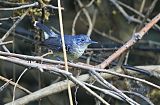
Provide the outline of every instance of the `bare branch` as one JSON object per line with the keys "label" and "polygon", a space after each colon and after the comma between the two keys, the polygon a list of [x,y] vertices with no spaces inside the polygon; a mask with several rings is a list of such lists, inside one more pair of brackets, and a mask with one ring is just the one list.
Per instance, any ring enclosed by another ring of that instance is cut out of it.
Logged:
{"label": "bare branch", "polygon": [[5,83],[5,84],[0,87],[0,92],[2,92],[9,84],[9,82],[13,79],[10,79],[10,80]]}
{"label": "bare branch", "polygon": [[13,25],[7,32],[1,39],[1,41],[4,41],[9,35],[13,30],[21,21],[27,14],[28,13],[30,9],[26,10],[26,12],[13,24]]}
{"label": "bare branch", "polygon": [[8,41],[0,43],[0,47],[2,45],[11,44],[14,42],[12,41]]}
{"label": "bare branch", "polygon": [[[146,17],[144,15],[135,9],[119,1],[117,1],[118,3],[126,8],[131,11],[143,18]],[[156,24],[153,26],[160,30],[160,26],[159,26]],[[148,18],[147,21],[150,22],[152,20]]]}
{"label": "bare branch", "polygon": [[[106,105],[109,105],[107,102],[93,91],[78,80],[74,77],[71,75],[73,74],[64,70],[59,69],[55,67],[52,65],[43,64],[39,64],[34,62],[30,63],[25,61],[26,60],[22,60],[17,58],[12,58],[14,57],[9,58],[1,56],[0,55],[0,59],[10,62],[20,65],[26,66],[38,69],[42,70],[41,69],[48,71],[46,72],[48,72],[56,74],[55,73],[61,74],[67,77],[75,83],[79,85],[85,89],[87,91],[98,99],[103,103]],[[7,104],[9,105],[12,103]],[[18,105],[18,104],[19,103],[15,104]],[[16,102],[15,100],[14,103]],[[23,104],[25,104],[24,102]]]}
{"label": "bare branch", "polygon": [[110,56],[104,61],[100,64],[96,66],[99,68],[104,68],[109,65],[112,61],[119,57],[122,53],[132,46],[139,40],[143,37],[146,32],[152,27],[153,27],[153,25],[157,23],[160,19],[160,13],[155,17],[154,17],[150,23],[149,23],[138,32],[134,34],[134,36],[126,43],[114,53]]}
{"label": "bare branch", "polygon": [[93,25],[91,19],[91,18],[88,12],[85,8],[83,8],[81,7],[84,7],[81,1],[79,0],[77,0],[78,3],[81,8],[82,8],[82,12],[83,11],[87,19],[89,26],[87,34],[89,37],[91,34],[93,29]]}
{"label": "bare branch", "polygon": [[[4,77],[0,76],[0,80],[5,81],[5,82],[9,82],[9,84],[13,85],[14,86],[15,85],[15,82],[11,81],[6,78],[4,78]],[[29,94],[31,93],[29,90],[26,89],[23,87],[21,85],[17,84],[17,88],[21,89],[23,91]],[[10,81],[10,82],[9,81]]]}
{"label": "bare branch", "polygon": [[0,21],[4,21],[8,20],[12,19],[10,20],[19,19],[21,17],[19,16],[15,16],[17,17],[12,17],[4,18],[0,18]]}
{"label": "bare branch", "polygon": [[132,16],[129,16],[123,8],[118,4],[116,0],[108,0],[113,3],[113,5],[117,6],[116,7],[128,21],[131,22],[141,23],[141,21],[137,19]]}
{"label": "bare branch", "polygon": [[27,8],[32,7],[38,6],[39,4],[40,3],[36,2],[32,4],[28,4],[17,7],[9,8],[0,8],[0,11],[4,11],[15,10]]}

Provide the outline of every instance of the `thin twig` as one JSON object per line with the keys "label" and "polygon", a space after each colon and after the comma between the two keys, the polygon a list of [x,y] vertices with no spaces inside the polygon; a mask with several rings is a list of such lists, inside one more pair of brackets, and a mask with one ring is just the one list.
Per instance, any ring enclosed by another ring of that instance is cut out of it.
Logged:
{"label": "thin twig", "polygon": [[1,41],[4,41],[9,35],[13,30],[21,21],[27,14],[28,13],[30,9],[27,9],[25,13],[16,21],[13,25],[7,32],[1,39]]}
{"label": "thin twig", "polygon": [[40,3],[36,2],[31,4],[22,5],[18,7],[6,8],[0,8],[0,11],[6,11],[13,10],[24,9],[25,8],[38,6],[39,4]]}
{"label": "thin twig", "polygon": [[86,83],[84,84],[99,91],[103,93],[111,96],[119,100],[124,101],[125,101],[125,100],[116,94],[115,94],[114,90],[113,92],[109,90],[97,87],[97,86],[92,85],[88,83]]}
{"label": "thin twig", "polygon": [[82,87],[87,90],[87,91],[98,99],[104,104],[106,105],[110,105],[110,104],[106,102],[106,101],[93,91],[89,88],[86,86],[84,86],[86,85],[76,79],[75,77],[71,76],[69,78],[80,85]]}
{"label": "thin twig", "polygon": [[139,26],[139,29],[142,28],[147,19],[152,12],[158,0],[154,0],[148,10],[148,11],[145,16],[143,20]]}
{"label": "thin twig", "polygon": [[132,105],[141,105],[139,104],[138,103],[127,96],[121,91],[108,82],[102,77],[101,76],[100,74],[93,70],[89,71],[94,74],[101,82],[103,82],[104,85],[106,85],[106,87],[116,92],[117,92],[117,94],[121,97],[127,102]]}
{"label": "thin twig", "polygon": [[[96,33],[101,35],[102,36],[114,41],[121,44],[124,42],[112,36],[108,35],[104,32],[101,32],[97,29],[93,27],[93,31],[96,32]],[[84,24],[87,26],[88,26],[87,22],[83,19],[82,19]]]}
{"label": "thin twig", "polygon": [[[131,11],[143,18],[146,16],[144,15],[135,9],[125,4],[124,3],[117,0],[118,4],[119,4]],[[159,26],[156,24],[154,24],[154,28],[155,27],[160,30],[160,26]],[[148,18],[147,21],[150,22],[152,20]]]}
{"label": "thin twig", "polygon": [[28,69],[27,67],[21,74],[18,78],[14,86],[13,93],[12,101],[12,105],[14,105],[15,95],[15,93],[17,85],[21,78]]}
{"label": "thin twig", "polygon": [[5,6],[10,7],[14,7],[24,5],[28,4],[26,3],[16,3],[5,1],[0,1],[0,6],[2,6],[7,7]]}
{"label": "thin twig", "polygon": [[[79,10],[76,15],[73,21],[72,28],[72,35],[75,35],[75,25],[77,21],[77,20],[81,13],[83,9],[81,10]],[[89,7],[93,4],[95,0],[91,0],[85,7],[85,8]],[[93,29],[93,25],[94,26],[93,24],[91,29]],[[81,8],[82,8],[82,7],[81,6]],[[88,34],[87,33],[87,35],[88,35]]]}
{"label": "thin twig", "polygon": [[10,80],[5,83],[5,84],[0,87],[0,92],[2,92],[9,84],[12,79],[10,79]]}
{"label": "thin twig", "polygon": [[141,98],[146,101],[149,105],[154,105],[151,101],[142,95],[138,93],[129,91],[123,91],[123,92],[128,94],[137,96]]}
{"label": "thin twig", "polygon": [[86,51],[113,51],[119,49],[115,47],[116,48],[87,48]]}
{"label": "thin twig", "polygon": [[102,32],[95,28],[93,28],[93,31],[100,35],[109,39],[113,41],[118,43],[123,44],[124,42],[114,37],[109,35],[104,32]]}
{"label": "thin twig", "polygon": [[[38,0],[38,1],[40,4],[42,8],[47,7],[51,8],[52,9],[59,9],[59,7],[56,7],[52,5],[49,5],[45,4],[43,0]],[[62,8],[61,6],[60,9],[64,10],[63,6]]]}
{"label": "thin twig", "polygon": [[[17,84],[17,88],[18,88],[25,92],[29,94],[31,93],[33,93],[23,87],[21,85]],[[2,80],[6,82],[11,81],[8,83],[14,86],[15,84],[15,82],[8,80],[8,79],[1,76],[0,75],[0,80]]]}
{"label": "thin twig", "polygon": [[[58,9],[59,8],[52,5],[46,5],[43,7],[46,7],[54,9]],[[59,9],[64,10],[64,8],[62,7]]]}
{"label": "thin twig", "polygon": [[4,18],[0,18],[0,21],[4,21],[8,20],[12,19],[10,20],[19,19],[21,17],[19,16],[15,16],[17,17],[12,17]]}
{"label": "thin twig", "polygon": [[73,21],[72,28],[72,35],[75,35],[75,27],[77,20],[80,15],[82,11],[81,9],[80,11],[78,11]]}
{"label": "thin twig", "polygon": [[96,0],[92,0],[84,7],[90,7],[95,1]]}
{"label": "thin twig", "polygon": [[0,43],[0,47],[2,45],[11,44],[14,42],[12,41],[8,41]]}
{"label": "thin twig", "polygon": [[[65,43],[64,37],[63,24],[62,19],[61,6],[60,0],[58,0],[58,8],[59,18],[60,28],[61,36],[63,51],[65,65],[65,69],[68,73],[68,66],[67,57]],[[69,80],[68,83],[68,92],[70,105],[73,105],[72,93],[71,92],[71,87],[69,83]]]}
{"label": "thin twig", "polygon": [[142,13],[146,2],[146,0],[142,0],[141,6],[140,7],[139,12]]}
{"label": "thin twig", "polygon": [[85,8],[83,8],[81,7],[85,7],[84,6],[81,1],[82,0],[75,0],[77,1],[79,5],[82,9],[82,10],[86,17],[88,22],[89,26],[87,34],[89,37],[91,34],[93,29],[93,25],[91,19],[91,18],[88,12]]}
{"label": "thin twig", "polygon": [[[16,21],[13,25],[6,33],[0,40],[0,43],[2,43],[9,35],[14,29],[21,21],[27,14],[29,12],[30,8],[28,9],[27,9],[25,13]],[[5,45],[2,45],[3,49],[7,52],[10,52],[6,47]]]}
{"label": "thin twig", "polygon": [[[2,48],[5,50],[3,51],[10,52],[8,48],[4,45],[2,45]],[[0,43],[4,43],[1,41],[0,39]]]}
{"label": "thin twig", "polygon": [[[124,78],[132,79],[137,81],[139,81],[143,83],[148,84],[148,85],[152,86],[158,89],[160,89],[160,86],[157,85],[145,80],[144,79],[136,78],[137,77],[129,76],[130,75],[120,74],[116,72],[113,72],[113,71],[108,71],[108,70],[96,70],[100,72],[108,73],[113,75],[117,75],[117,76],[124,77]],[[121,71],[120,69],[119,71]],[[118,68],[117,68],[118,69]],[[118,71],[118,70],[117,70]]]}
{"label": "thin twig", "polygon": [[108,0],[114,4],[112,5],[116,5],[115,6],[122,14],[129,22],[132,22],[141,23],[141,21],[137,19],[132,16],[129,16],[126,12],[117,2],[117,0]]}

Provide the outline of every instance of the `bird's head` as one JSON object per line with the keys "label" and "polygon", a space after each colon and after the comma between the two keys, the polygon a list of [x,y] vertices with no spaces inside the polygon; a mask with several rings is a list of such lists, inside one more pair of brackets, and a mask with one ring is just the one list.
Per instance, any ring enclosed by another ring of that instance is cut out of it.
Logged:
{"label": "bird's head", "polygon": [[96,42],[91,40],[89,36],[81,34],[80,35],[76,35],[74,39],[74,41],[77,45],[82,46],[87,46],[93,43],[98,43]]}
{"label": "bird's head", "polygon": [[72,48],[70,50],[71,54],[72,52],[76,58],[79,58],[84,52],[88,46],[89,45],[93,43],[98,43],[96,42],[91,40],[89,36],[81,34],[82,35],[75,35],[73,39],[74,39],[72,43],[73,43],[72,46]]}

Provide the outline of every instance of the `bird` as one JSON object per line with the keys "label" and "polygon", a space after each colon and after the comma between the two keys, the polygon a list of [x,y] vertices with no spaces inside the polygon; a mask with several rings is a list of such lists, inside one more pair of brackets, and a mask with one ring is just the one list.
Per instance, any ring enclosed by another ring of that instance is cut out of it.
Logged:
{"label": "bird", "polygon": [[[90,37],[84,34],[80,34],[78,35],[64,35],[64,39],[66,48],[67,56],[70,61],[72,61],[79,58],[84,52],[90,44],[97,43],[97,42],[90,39]],[[57,34],[56,33],[52,31],[52,29],[43,24],[39,21],[35,21],[34,24],[34,26],[39,28],[40,29],[44,32],[44,41],[42,41],[41,45],[45,46],[52,50],[53,51],[53,55],[54,55],[58,58],[62,59],[63,57],[63,53],[62,42],[61,35]]]}

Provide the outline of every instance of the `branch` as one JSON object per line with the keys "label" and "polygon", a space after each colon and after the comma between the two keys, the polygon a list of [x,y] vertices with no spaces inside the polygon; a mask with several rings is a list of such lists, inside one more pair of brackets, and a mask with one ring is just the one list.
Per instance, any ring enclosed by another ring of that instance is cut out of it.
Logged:
{"label": "branch", "polygon": [[[57,93],[63,91],[67,89],[67,82],[68,84],[67,80],[63,80],[65,81],[61,81],[57,83],[55,83],[53,84],[44,88],[32,93],[32,94],[25,96],[16,100],[15,99],[15,103],[16,105],[23,104],[23,103],[26,104],[32,101],[40,99],[49,95]],[[85,74],[80,76],[77,78],[79,81],[87,81],[91,78],[89,74]],[[113,76],[107,73],[102,73],[100,74],[103,78],[108,79],[113,77]],[[70,81],[71,88],[72,87],[76,85],[74,83]],[[109,70],[104,70],[107,71],[115,71],[112,69],[107,69]],[[150,67],[148,68],[152,68],[154,67]],[[156,66],[155,68],[157,68]]]}
{"label": "branch", "polygon": [[93,70],[90,72],[95,75],[95,76],[100,82],[99,81],[100,85],[102,82],[102,86],[104,84],[105,87],[116,92],[117,94],[127,102],[132,105],[141,105],[139,104],[127,96],[121,91],[111,84],[104,79],[100,74]]}
{"label": "branch", "polygon": [[89,83],[85,83],[85,85],[86,85],[99,91],[102,93],[109,95],[121,101],[125,101],[123,98],[118,95],[116,95],[118,94],[113,91],[101,88],[98,87],[90,84]]}
{"label": "branch", "polygon": [[132,16],[129,16],[126,12],[117,2],[117,0],[108,0],[114,4],[112,5],[116,5],[115,6],[122,14],[130,23],[132,21],[137,23],[141,23],[141,21],[137,19]]}
{"label": "branch", "polygon": [[[84,6],[80,0],[75,0],[79,3],[77,4],[82,8],[82,10],[86,17],[88,21],[89,26],[87,34],[89,37],[91,34],[93,29],[93,25],[91,19],[91,18],[88,12],[85,8],[83,8],[81,7],[85,7]],[[92,1],[91,0],[91,2],[92,2]]]}
{"label": "branch", "polygon": [[[47,7],[54,9],[58,9],[58,7],[52,6],[53,5],[48,5],[43,2],[43,0],[39,0],[37,1],[41,4],[40,5],[42,8]],[[64,8],[62,7],[60,7],[61,10],[64,10]]]}
{"label": "branch", "polygon": [[[13,25],[7,32],[0,40],[0,43],[2,43],[9,35],[17,25],[17,23],[18,25],[21,21],[26,15],[29,11],[31,9],[28,9],[15,23]],[[10,52],[5,45],[2,45],[3,49],[7,52]]]}
{"label": "branch", "polygon": [[[1,76],[0,75],[0,80],[7,82],[10,82],[8,83],[14,86],[15,84],[15,82],[8,80],[8,79]],[[27,93],[30,94],[31,92],[23,87],[21,85],[17,84],[17,88],[18,88]]]}
{"label": "branch", "polygon": [[[133,79],[139,81],[140,81],[147,84],[152,86],[158,89],[160,89],[160,87],[154,84],[147,81],[147,82],[144,80],[140,80],[138,77],[138,79],[135,77],[127,76],[129,75],[119,74],[120,73],[122,73],[123,69],[122,71],[119,67],[117,71],[118,73],[114,72],[116,70],[110,69],[108,70],[104,69],[94,68],[94,66],[87,66],[79,64],[69,63],[68,61],[68,65],[74,67],[83,69],[88,71],[93,70],[97,71],[98,72],[102,72],[107,73],[118,76],[126,78]],[[16,57],[27,60],[32,61],[37,61],[45,63],[56,64],[60,64],[64,65],[64,62],[60,61],[53,60],[47,59],[37,56],[34,57],[34,56],[23,55],[19,54],[9,53],[0,51],[0,55],[12,57]],[[159,70],[160,66],[135,66],[138,68],[147,70],[151,72],[152,72],[153,75],[157,73],[154,73],[155,71],[158,72],[160,69]],[[131,74],[135,74],[135,72],[130,72]],[[107,77],[110,77],[111,78],[108,74]],[[152,70],[154,71],[151,71]]]}
{"label": "branch", "polygon": [[[82,11],[85,12],[84,14],[86,15],[86,17],[88,17],[87,19],[88,19],[88,23],[90,23],[90,21],[91,20],[89,16],[87,16],[87,14],[89,15],[85,8],[90,7],[94,3],[95,0],[92,0],[87,5],[83,7],[85,10],[82,9],[82,10],[80,10],[77,13],[73,21],[73,24],[72,24],[72,35],[75,35],[75,24],[76,24],[78,18],[79,17]],[[89,24],[88,34],[87,35],[90,35],[91,34],[91,32],[93,29],[94,24],[92,26],[90,26],[91,24]],[[83,4],[81,3],[81,1],[77,1],[79,5],[82,8]],[[85,12],[86,11],[86,12]],[[92,27],[92,28],[91,28]],[[90,30],[91,30],[91,31]]]}
{"label": "branch", "polygon": [[4,21],[9,20],[19,19],[21,17],[17,16],[16,17],[12,17],[4,18],[0,18],[0,21]]}
{"label": "branch", "polygon": [[149,99],[138,93],[129,91],[122,91],[125,93],[132,95],[134,95],[144,100],[150,105],[154,105]]}
{"label": "branch", "polygon": [[[68,84],[67,80],[63,80],[65,81],[61,81],[57,83],[55,83],[51,85],[39,90],[35,92],[33,92],[33,93],[18,99],[14,101],[15,105],[27,104],[28,103],[32,101],[37,100],[39,99],[47,96],[53,94],[63,91],[67,89],[67,84]],[[86,81],[91,77],[87,74],[84,75],[80,76],[77,78],[79,81]],[[69,84],[70,82],[71,87],[75,86],[75,85],[74,83],[70,81]],[[9,103],[7,104],[9,105]]]}
{"label": "branch", "polygon": [[38,6],[39,4],[40,3],[36,2],[35,3],[23,5],[18,7],[6,8],[0,8],[0,11],[4,11],[15,10],[27,8],[32,7]]}
{"label": "branch", "polygon": [[4,6],[7,7],[5,6],[9,7],[13,7],[17,6],[26,5],[26,3],[16,3],[5,1],[0,1],[0,6]]}
{"label": "branch", "polygon": [[11,44],[14,42],[12,41],[8,41],[0,43],[0,47],[2,45]]}
{"label": "branch", "polygon": [[[54,64],[60,64],[64,65],[64,62],[60,61],[53,60],[40,57],[41,56],[33,56],[25,55],[10,53],[0,51],[0,55],[13,57],[17,57],[25,60],[33,61],[37,61],[45,63]],[[73,67],[80,68],[86,70],[95,70],[99,72],[103,72],[111,74],[118,76],[122,76],[123,78],[122,74],[120,75],[118,75],[118,73],[112,71],[116,71],[114,70],[110,70],[102,69],[94,68],[94,66],[88,65],[87,66],[85,65],[72,63],[68,62],[68,65]],[[157,74],[159,71],[160,66],[156,65],[158,66],[152,65],[154,66],[150,65],[152,66],[136,66],[136,68],[143,69],[149,72],[150,72],[151,76],[155,76],[155,77],[159,78],[158,74]],[[132,74],[136,72],[132,72],[130,70],[131,75]],[[121,69],[120,71],[122,71]]]}
{"label": "branch", "polygon": [[2,92],[9,84],[12,79],[11,79],[8,81],[0,87],[0,92]]}
{"label": "branch", "polygon": [[[3,60],[14,63],[19,65],[35,68],[41,70],[43,70],[51,73],[58,74],[56,73],[63,75],[67,77],[75,83],[81,86],[82,87],[91,94],[102,102],[103,104],[108,105],[109,105],[107,102],[93,91],[78,80],[74,77],[71,75],[73,74],[64,70],[59,69],[55,67],[52,65],[42,64],[36,63],[34,62],[30,63],[24,60],[12,57],[6,57],[0,56],[0,59]],[[12,103],[7,104],[9,105]],[[23,104],[25,104],[24,102]],[[18,105],[17,103],[16,105]]]}
{"label": "branch", "polygon": [[[69,78],[74,79],[72,80],[76,79],[72,76],[69,76],[72,74],[67,72],[66,71],[55,68],[54,66],[42,64],[44,65],[41,64],[38,64],[34,62],[30,63],[26,62],[26,61],[11,57],[12,58],[8,58],[6,57],[0,56],[0,59],[4,60],[18,64],[26,66],[29,66],[34,68],[38,68],[39,70],[39,68],[47,70],[53,70],[55,72],[65,75]],[[91,67],[86,67],[81,65],[77,65],[78,68],[78,66],[84,69],[86,69],[86,68],[90,70],[92,70]],[[109,78],[113,76],[106,74],[103,74],[102,73],[103,77],[107,78],[105,77]],[[101,69],[94,68],[93,69],[99,70]],[[87,78],[87,79],[86,78],[83,79],[86,79],[86,80],[89,78],[89,74]],[[114,70],[107,70],[110,71],[110,72]],[[106,70],[105,70],[106,73],[108,71]],[[49,60],[50,62],[53,60]],[[40,94],[41,96],[42,98],[42,94]],[[42,61],[44,60],[42,59],[41,59]],[[75,82],[77,83],[76,80]],[[73,63],[72,65],[74,65]],[[76,64],[75,65],[76,67]]]}
{"label": "branch", "polygon": [[152,12],[158,0],[154,0],[150,6],[147,13],[146,14],[142,22],[139,26],[139,29],[143,27],[144,23],[145,23],[149,16]]}
{"label": "branch", "polygon": [[[117,1],[118,3],[126,8],[131,11],[143,18],[145,18],[145,16],[141,13],[135,9],[119,1]],[[158,29],[160,30],[160,25],[159,27],[156,23],[154,26]],[[150,22],[152,20],[148,18],[147,21]]]}
{"label": "branch", "polygon": [[150,28],[154,26],[153,25],[157,23],[160,19],[160,12],[157,16],[152,19],[153,20],[149,22],[151,23],[149,23],[138,32],[134,34],[132,38],[120,48],[114,53],[110,56],[104,61],[100,64],[96,66],[99,68],[104,68],[110,64],[111,62],[117,58],[124,52],[132,46],[139,40],[143,37],[145,33],[147,33]]}

